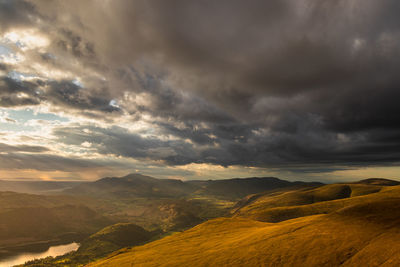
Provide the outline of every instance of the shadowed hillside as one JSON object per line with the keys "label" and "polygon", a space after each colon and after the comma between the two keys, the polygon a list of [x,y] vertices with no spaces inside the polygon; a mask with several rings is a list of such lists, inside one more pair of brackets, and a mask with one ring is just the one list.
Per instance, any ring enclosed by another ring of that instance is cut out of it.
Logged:
{"label": "shadowed hillside", "polygon": [[400,264],[400,213],[394,211],[400,210],[400,186],[367,185],[362,184],[338,184],[309,189],[302,189],[261,195],[235,211],[234,218],[221,218],[209,221],[186,231],[140,246],[118,252],[88,266],[128,266],[132,264],[140,266],[185,266],[189,261],[192,266],[356,266],[396,266]]}
{"label": "shadowed hillside", "polygon": [[56,266],[79,266],[104,256],[110,253],[125,247],[133,246],[145,243],[159,233],[149,232],[137,225],[128,223],[120,223],[109,226],[92,235],[88,238],[82,241],[78,250],[56,258],[50,257],[43,259],[32,260],[24,265],[33,267],[36,266],[49,266],[47,267]]}
{"label": "shadowed hillside", "polygon": [[32,250],[32,251],[45,249],[48,245],[79,240],[103,227],[112,223],[112,221],[85,205],[85,201],[81,199],[64,196],[45,196],[15,193],[13,192],[0,192],[0,256],[8,255],[14,252]]}

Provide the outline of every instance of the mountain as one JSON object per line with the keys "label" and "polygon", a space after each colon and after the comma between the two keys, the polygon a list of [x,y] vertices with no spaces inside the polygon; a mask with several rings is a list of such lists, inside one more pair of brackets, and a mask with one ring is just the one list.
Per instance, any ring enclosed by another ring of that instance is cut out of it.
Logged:
{"label": "mountain", "polygon": [[174,197],[174,198],[186,195],[194,192],[198,188],[190,184],[185,183],[180,180],[170,179],[159,179],[139,174],[132,174],[119,178],[115,177],[109,177],[98,180],[94,182],[81,184],[70,189],[65,190],[66,193],[78,195],[92,195],[106,197],[124,198],[139,197],[157,198],[164,197]]}
{"label": "mountain", "polygon": [[227,199],[236,200],[248,195],[281,188],[309,186],[319,186],[323,183],[291,182],[272,177],[267,177],[237,178],[221,180],[195,181],[183,181],[175,179],[159,179],[139,174],[130,174],[123,177],[109,177],[98,180],[94,182],[80,184],[72,188],[65,190],[65,193],[77,195],[87,195],[107,197],[120,198],[144,197],[149,198],[172,198],[203,195]]}
{"label": "mountain", "polygon": [[400,186],[374,185],[359,183],[357,184],[337,184],[327,185],[316,188],[303,188],[284,190],[257,195],[246,204],[244,200],[241,207],[236,207],[231,218],[220,218],[208,221],[188,230],[146,244],[121,251],[89,265],[90,266],[187,266],[187,262],[192,266],[393,266],[400,266],[400,212],[394,212],[400,209]]}

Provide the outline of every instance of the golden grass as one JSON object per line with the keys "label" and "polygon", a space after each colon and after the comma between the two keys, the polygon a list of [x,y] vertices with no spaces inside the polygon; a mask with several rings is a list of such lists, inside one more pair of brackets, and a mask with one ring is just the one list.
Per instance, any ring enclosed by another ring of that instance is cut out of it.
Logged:
{"label": "golden grass", "polygon": [[92,266],[247,266],[400,266],[400,185],[395,187],[379,188],[379,192],[366,195],[336,200],[329,200],[307,205],[297,206],[313,210],[324,207],[311,207],[315,205],[326,205],[327,209],[327,214],[305,216],[276,223],[268,223],[240,217],[214,219],[181,233],[177,233],[157,241],[115,253],[104,259],[88,265]]}
{"label": "golden grass", "polygon": [[294,190],[286,192],[278,192],[278,193],[262,195],[251,203],[237,210],[234,215],[236,217],[244,217],[266,222],[278,222],[290,219],[306,216],[320,214],[326,214],[348,205],[363,201],[363,196],[379,192],[389,187],[370,185],[346,184],[333,184],[311,189]]}

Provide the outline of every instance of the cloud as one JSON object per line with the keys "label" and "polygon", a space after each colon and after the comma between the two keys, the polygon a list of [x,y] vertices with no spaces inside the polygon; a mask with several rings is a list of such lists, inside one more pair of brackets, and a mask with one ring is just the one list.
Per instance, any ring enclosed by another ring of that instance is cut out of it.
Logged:
{"label": "cloud", "polygon": [[48,152],[49,150],[47,147],[39,146],[22,145],[18,145],[14,146],[5,144],[4,143],[0,143],[0,153],[5,154],[3,153],[18,152],[32,152],[37,153],[44,152]]}
{"label": "cloud", "polygon": [[18,0],[19,1],[2,0],[0,3],[0,14],[1,20],[0,31],[4,31],[11,27],[15,27],[24,26],[29,24],[33,22],[32,20],[33,16],[31,15],[39,16],[35,9],[35,5],[26,1],[22,1]]}
{"label": "cloud", "polygon": [[[193,129],[171,129],[168,124],[160,124],[156,134],[148,136],[135,133],[120,127],[105,128],[95,127],[89,125],[73,127],[59,127],[54,130],[54,134],[57,138],[57,142],[63,143],[69,146],[81,146],[85,143],[91,143],[90,148],[97,153],[105,155],[120,156],[127,158],[150,160],[154,162],[161,161],[168,165],[176,166],[194,163],[200,164],[204,163],[209,164],[227,166],[234,165],[289,169],[303,171],[313,169],[317,172],[324,172],[328,170],[336,170],[372,165],[383,165],[390,166],[398,162],[400,143],[396,141],[396,136],[391,136],[392,140],[388,142],[389,136],[384,136],[380,132],[375,133],[375,137],[361,135],[356,136],[332,133],[321,129],[317,132],[312,128],[316,122],[308,122],[308,125],[302,125],[292,133],[274,132],[268,134],[262,133],[262,129],[255,130],[251,124],[240,128],[235,125],[197,130]],[[165,139],[166,136],[173,136],[173,139]]]}
{"label": "cloud", "polygon": [[56,170],[61,171],[70,172],[93,168],[100,167],[96,162],[91,161],[78,158],[65,157],[49,154],[36,154],[14,153],[9,153],[7,154],[0,154],[0,168],[5,170],[16,169],[24,170],[28,169],[46,171],[54,171]]}
{"label": "cloud", "polygon": [[36,90],[39,84],[32,82],[18,82],[8,77],[0,77],[0,105],[4,107],[25,106],[32,106],[37,105],[41,102],[41,97]]}
{"label": "cloud", "polygon": [[[198,163],[276,168],[287,168],[331,170],[356,166],[392,165],[399,163],[400,125],[399,95],[400,43],[400,24],[397,15],[400,5],[396,0],[313,1],[309,0],[238,1],[139,0],[133,1],[2,1],[0,10],[8,10],[0,17],[2,34],[18,29],[33,28],[50,41],[46,46],[23,52],[16,44],[8,44],[14,52],[23,54],[25,61],[0,66],[3,73],[15,71],[39,77],[18,81],[7,76],[2,77],[0,83],[0,106],[7,107],[50,105],[52,109],[97,120],[97,125],[82,125],[54,129],[55,139],[67,145],[91,144],[90,149],[100,154],[162,162],[171,166]],[[143,132],[136,132],[129,129],[140,123],[148,126]]]}
{"label": "cloud", "polygon": [[25,106],[33,106],[48,103],[57,108],[70,108],[77,113],[80,113],[90,117],[95,117],[97,113],[105,113],[120,112],[120,108],[110,105],[111,98],[107,92],[106,88],[87,90],[77,85],[72,81],[65,80],[55,81],[45,81],[38,79],[32,81],[20,80],[14,79],[6,76],[4,77],[0,77],[0,106],[6,107]]}

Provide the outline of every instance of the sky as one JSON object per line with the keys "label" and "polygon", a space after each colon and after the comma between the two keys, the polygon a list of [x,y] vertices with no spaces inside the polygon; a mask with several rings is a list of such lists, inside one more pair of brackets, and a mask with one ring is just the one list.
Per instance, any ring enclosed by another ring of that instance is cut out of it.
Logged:
{"label": "sky", "polygon": [[0,0],[0,179],[91,180],[107,176],[118,176],[136,172],[162,178],[195,179],[217,179],[237,177],[272,176],[290,180],[321,181],[348,181],[371,177],[400,178],[400,18],[400,2],[396,0],[250,0],[173,0],[21,1]]}

